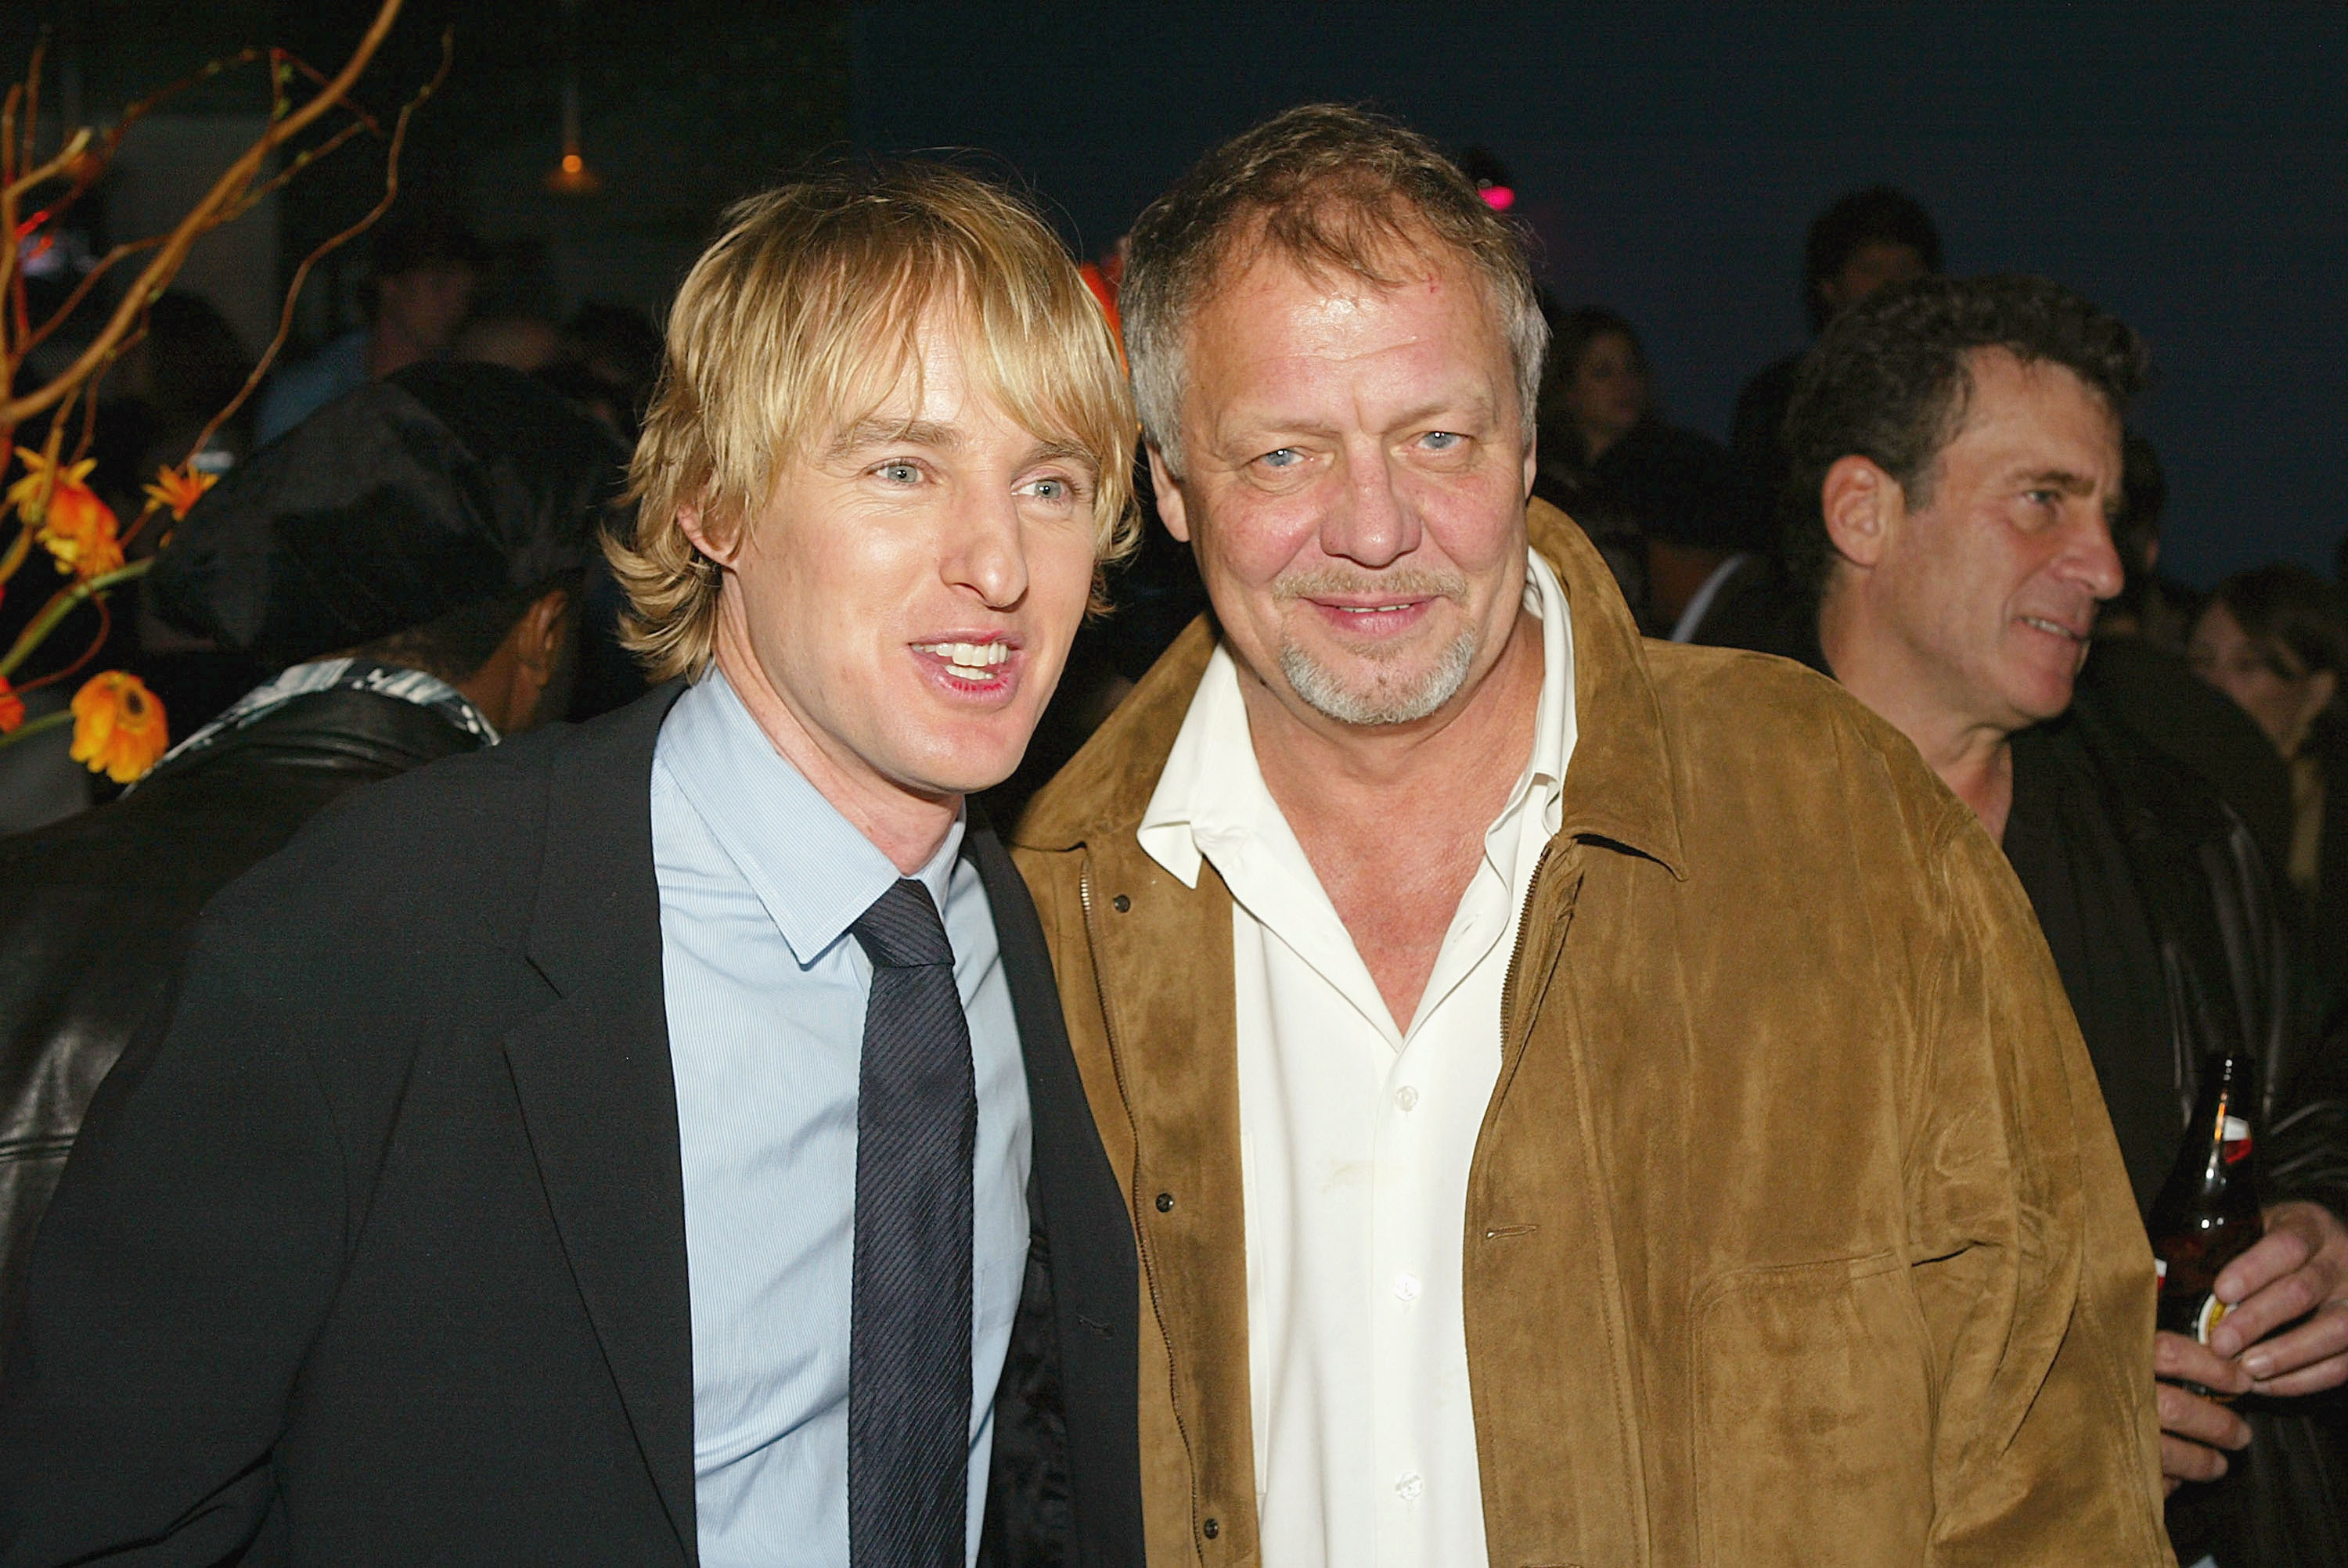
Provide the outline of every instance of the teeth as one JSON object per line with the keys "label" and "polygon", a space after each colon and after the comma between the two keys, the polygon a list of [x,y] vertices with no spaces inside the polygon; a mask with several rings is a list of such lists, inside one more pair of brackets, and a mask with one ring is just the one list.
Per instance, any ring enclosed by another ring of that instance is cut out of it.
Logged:
{"label": "teeth", "polygon": [[956,641],[915,645],[918,651],[947,661],[948,672],[959,679],[977,682],[992,679],[994,670],[1007,661],[1011,652],[1010,645],[1004,642],[974,643]]}
{"label": "teeth", "polygon": [[957,669],[982,671],[1007,661],[1011,650],[1007,643],[943,642],[916,646],[918,651],[945,659]]}
{"label": "teeth", "polygon": [[2041,618],[2024,616],[2024,622],[2053,634],[2071,639],[2073,634],[2068,628]]}
{"label": "teeth", "polygon": [[1406,605],[1397,604],[1368,607],[1339,607],[1344,613],[1352,614],[1375,614],[1397,611],[1409,608]]}

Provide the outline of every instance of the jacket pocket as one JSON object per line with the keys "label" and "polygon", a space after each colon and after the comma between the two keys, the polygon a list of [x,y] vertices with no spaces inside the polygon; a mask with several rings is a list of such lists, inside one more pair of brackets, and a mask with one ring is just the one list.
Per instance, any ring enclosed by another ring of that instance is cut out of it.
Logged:
{"label": "jacket pocket", "polygon": [[1907,1271],[1896,1252],[1737,1272],[1705,1286],[1693,1312],[1695,1491],[1700,1559],[1707,1565],[1921,1563],[1931,1522],[1932,1399],[1924,1322]]}

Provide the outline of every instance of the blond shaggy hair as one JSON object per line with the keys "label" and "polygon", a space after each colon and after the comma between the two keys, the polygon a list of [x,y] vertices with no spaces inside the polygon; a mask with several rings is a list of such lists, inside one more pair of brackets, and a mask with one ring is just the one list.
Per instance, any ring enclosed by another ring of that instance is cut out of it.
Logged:
{"label": "blond shaggy hair", "polygon": [[788,462],[810,457],[873,415],[911,377],[918,405],[921,325],[930,319],[953,323],[972,383],[1038,438],[1072,443],[1093,458],[1096,559],[1106,566],[1138,541],[1131,469],[1138,426],[1116,342],[1099,307],[1054,233],[1025,202],[990,183],[946,165],[909,163],[802,179],[742,201],[728,211],[722,234],[690,271],[670,312],[664,367],[632,465],[630,494],[637,511],[627,537],[606,539],[606,555],[628,600],[621,638],[655,680],[699,676],[712,659],[722,570],[687,538],[678,514],[695,508],[705,536],[724,539],[769,500]]}

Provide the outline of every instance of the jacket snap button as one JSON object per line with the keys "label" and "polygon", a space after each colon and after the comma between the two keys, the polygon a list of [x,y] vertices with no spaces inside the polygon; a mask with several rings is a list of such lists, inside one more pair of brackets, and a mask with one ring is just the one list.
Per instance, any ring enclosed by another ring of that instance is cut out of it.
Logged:
{"label": "jacket snap button", "polygon": [[1158,1211],[1161,1213],[1169,1213],[1175,1207],[1175,1200],[1171,1193],[1159,1193],[1155,1201]]}
{"label": "jacket snap button", "polygon": [[1112,906],[1116,912],[1122,914],[1129,911],[1131,901],[1128,896],[1120,894],[1114,897],[1112,900]]}
{"label": "jacket snap button", "polygon": [[1206,1538],[1211,1540],[1217,1538],[1220,1532],[1219,1520],[1210,1517],[1203,1522],[1202,1532]]}

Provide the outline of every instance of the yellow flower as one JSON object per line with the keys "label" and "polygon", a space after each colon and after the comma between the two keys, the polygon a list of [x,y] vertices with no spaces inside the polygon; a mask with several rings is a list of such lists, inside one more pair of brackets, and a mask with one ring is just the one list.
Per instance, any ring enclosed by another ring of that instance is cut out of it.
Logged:
{"label": "yellow flower", "polygon": [[152,502],[170,510],[175,522],[184,520],[188,511],[218,479],[217,474],[166,466],[159,469],[157,481],[145,487],[144,493]]}
{"label": "yellow flower", "polygon": [[144,775],[168,749],[168,723],[162,703],[136,676],[121,671],[106,671],[87,682],[73,698],[74,734],[70,757],[118,784],[129,784]]}
{"label": "yellow flower", "polygon": [[39,538],[62,569],[85,579],[120,569],[124,562],[115,515],[85,483],[96,462],[88,458],[68,467],[50,465],[42,455],[21,446],[16,451],[28,471],[5,494],[26,522],[36,525]]}

